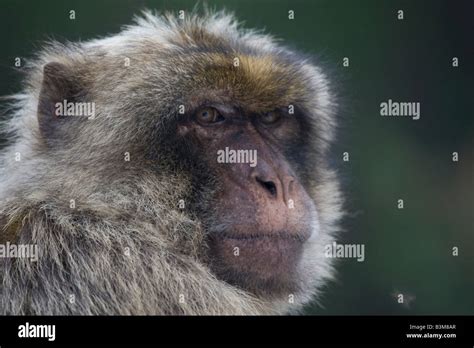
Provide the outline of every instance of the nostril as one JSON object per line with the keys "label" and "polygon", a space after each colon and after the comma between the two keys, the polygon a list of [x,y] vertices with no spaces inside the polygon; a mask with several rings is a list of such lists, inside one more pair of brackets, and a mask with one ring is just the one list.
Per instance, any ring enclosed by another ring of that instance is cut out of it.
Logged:
{"label": "nostril", "polygon": [[261,179],[257,177],[256,179],[260,184],[262,186],[273,196],[276,196],[277,194],[277,189],[275,183],[271,181],[266,181]]}

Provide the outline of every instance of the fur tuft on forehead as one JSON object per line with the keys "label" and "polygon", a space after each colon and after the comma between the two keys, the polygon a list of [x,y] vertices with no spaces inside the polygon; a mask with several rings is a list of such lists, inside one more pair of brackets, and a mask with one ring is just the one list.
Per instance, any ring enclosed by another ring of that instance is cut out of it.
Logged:
{"label": "fur tuft on forehead", "polygon": [[300,103],[307,97],[307,90],[303,82],[304,78],[293,66],[285,65],[268,55],[262,56],[251,56],[238,53],[234,55],[226,55],[218,53],[207,53],[191,57],[189,65],[191,68],[193,77],[192,81],[183,81],[186,90],[195,95],[197,91],[208,97],[212,97],[225,104],[226,100],[232,100],[234,105],[245,108],[246,111],[253,112],[269,111],[279,107],[286,107],[291,104]]}
{"label": "fur tuft on forehead", "polygon": [[228,47],[229,43],[238,43],[239,39],[245,41],[248,47],[263,50],[269,50],[273,48],[274,44],[274,40],[268,36],[254,30],[243,29],[232,14],[225,11],[214,11],[205,10],[203,15],[197,11],[184,13],[184,19],[179,18],[175,14],[168,12],[162,15],[157,14],[152,11],[144,11],[141,16],[135,17],[135,25],[126,26],[123,33],[126,35],[141,37],[155,34],[159,32],[161,38],[167,41],[167,44],[187,48],[190,46],[211,47],[215,48],[220,46],[224,48]]}
{"label": "fur tuft on forehead", "polygon": [[[165,31],[168,42],[162,44],[175,54],[181,56],[182,65],[174,68],[183,71],[189,71],[193,78],[180,82],[191,90],[206,89],[211,93],[221,92],[238,101],[248,109],[257,112],[266,111],[293,103],[310,100],[315,96],[308,95],[308,91],[314,92],[310,74],[305,73],[306,60],[276,44],[274,38],[255,31],[242,28],[231,14],[222,11],[214,13],[207,12],[204,16],[194,13],[185,15],[183,20],[169,13],[158,17],[149,12],[145,12],[143,17],[136,18],[137,27],[129,26],[123,35],[136,35],[139,30],[142,36],[156,35],[156,31]],[[321,80],[326,79],[321,74]]]}

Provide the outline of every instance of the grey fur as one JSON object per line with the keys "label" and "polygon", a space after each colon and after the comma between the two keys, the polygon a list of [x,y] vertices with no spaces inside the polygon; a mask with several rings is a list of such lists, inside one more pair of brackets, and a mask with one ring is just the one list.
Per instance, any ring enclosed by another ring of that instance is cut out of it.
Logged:
{"label": "grey fur", "polygon": [[[13,97],[10,119],[3,127],[10,135],[11,144],[2,151],[0,162],[0,213],[3,223],[0,241],[7,241],[7,231],[17,225],[16,244],[38,244],[40,252],[38,263],[23,259],[0,259],[0,314],[139,314],[250,314],[279,314],[298,311],[318,294],[321,288],[333,273],[331,259],[324,257],[323,247],[333,241],[341,211],[341,198],[335,173],[328,168],[323,157],[333,137],[335,108],[328,82],[321,69],[287,51],[269,36],[239,28],[232,16],[222,12],[180,20],[170,15],[160,16],[147,12],[119,34],[79,44],[50,43],[27,67],[28,73],[24,90]],[[311,194],[319,211],[314,225],[320,233],[307,243],[300,269],[302,287],[293,299],[257,297],[217,279],[202,260],[205,252],[204,233],[199,218],[177,208],[178,201],[189,194],[191,179],[172,164],[174,159],[157,149],[159,162],[150,166],[146,155],[151,130],[160,134],[163,120],[176,116],[176,108],[184,94],[196,87],[189,76],[190,66],[199,63],[186,48],[213,47],[195,32],[207,34],[232,47],[259,55],[286,56],[285,67],[296,73],[300,82],[306,89],[300,100],[310,113],[318,133],[309,139],[319,159],[311,185]],[[89,99],[96,103],[96,117],[65,129],[68,142],[47,145],[39,132],[37,116],[38,97],[42,82],[43,66],[50,62],[59,62],[71,68],[78,80],[87,90]],[[130,163],[123,160],[125,151],[130,153]],[[129,57],[131,66],[124,68],[124,60]],[[21,161],[15,161],[15,153],[21,153]],[[75,199],[75,209],[70,208],[70,199]]]}

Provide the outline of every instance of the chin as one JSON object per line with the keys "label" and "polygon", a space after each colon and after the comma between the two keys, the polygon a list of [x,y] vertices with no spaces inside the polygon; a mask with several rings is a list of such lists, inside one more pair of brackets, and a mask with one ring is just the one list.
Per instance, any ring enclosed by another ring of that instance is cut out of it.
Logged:
{"label": "chin", "polygon": [[278,296],[297,292],[300,288],[299,268],[305,244],[310,235],[309,231],[304,231],[300,233],[290,233],[282,232],[267,234],[260,232],[244,235],[236,233],[222,233],[209,239],[211,261],[213,272],[221,279],[244,290],[257,294],[262,294]]}

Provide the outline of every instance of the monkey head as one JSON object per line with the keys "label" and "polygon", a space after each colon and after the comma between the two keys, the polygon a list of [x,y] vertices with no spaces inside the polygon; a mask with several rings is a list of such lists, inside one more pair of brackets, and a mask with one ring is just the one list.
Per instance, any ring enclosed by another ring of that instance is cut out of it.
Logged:
{"label": "monkey head", "polygon": [[[137,259],[119,269],[136,268],[127,275],[113,272],[121,281],[110,281],[112,289],[133,279],[141,283],[132,289],[163,297],[173,304],[174,291],[187,281],[191,296],[207,292],[216,300],[221,290],[229,303],[239,303],[230,294],[259,303],[260,310],[246,313],[280,313],[298,309],[312,298],[332,273],[331,260],[324,256],[324,246],[332,242],[341,213],[341,200],[337,179],[327,159],[335,125],[335,99],[326,76],[313,61],[278,44],[269,36],[242,29],[231,16],[221,13],[179,19],[171,15],[160,17],[147,13],[117,35],[76,45],[51,44],[31,69],[31,100],[22,108],[38,115],[34,120],[22,114],[24,127],[15,126],[23,141],[16,145],[31,149],[29,165],[16,168],[35,193],[21,197],[34,201],[31,205],[48,202],[48,217],[55,229],[81,230],[72,236],[71,249],[77,248],[78,240],[88,240],[86,251],[107,235],[107,247],[127,245],[132,251],[128,257]],[[67,117],[54,112],[64,103],[94,103],[94,117]],[[183,313],[235,313],[239,311],[209,309],[211,299],[195,298],[193,309]],[[163,312],[176,313],[179,306],[162,303]],[[77,201],[75,211],[64,208],[72,197]],[[71,269],[69,273],[84,277],[80,270]],[[93,261],[99,270],[106,262]],[[79,257],[96,259],[84,252]],[[35,176],[28,175],[34,165]],[[141,312],[134,307],[129,312]]]}

